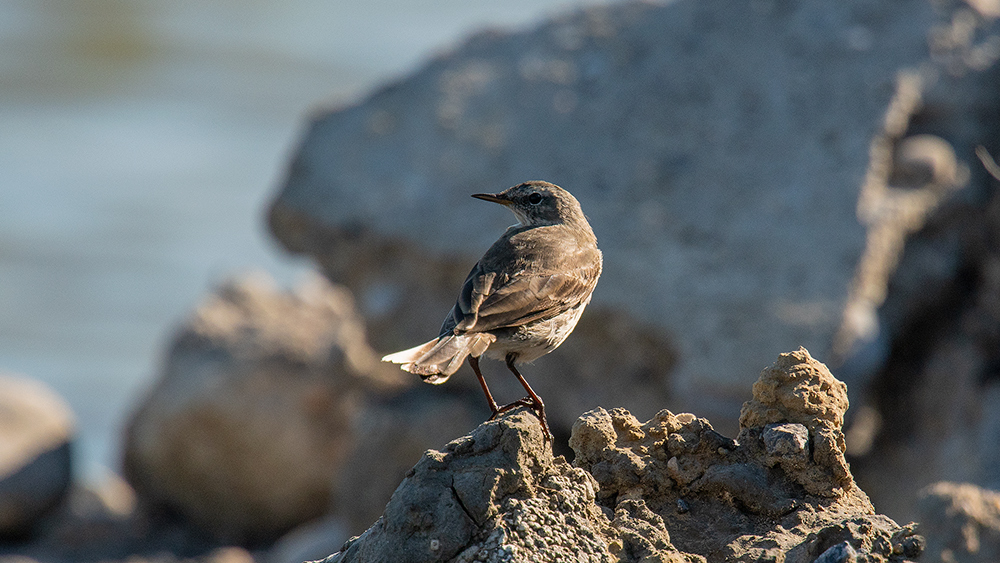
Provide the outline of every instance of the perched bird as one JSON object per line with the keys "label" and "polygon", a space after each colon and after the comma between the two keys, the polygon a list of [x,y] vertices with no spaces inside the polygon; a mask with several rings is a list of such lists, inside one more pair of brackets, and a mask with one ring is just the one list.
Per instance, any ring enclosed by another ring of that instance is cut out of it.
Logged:
{"label": "perched bird", "polygon": [[[475,194],[471,196],[508,207],[518,219],[487,251],[468,275],[457,301],[443,323],[438,337],[420,346],[385,356],[382,360],[399,364],[403,370],[420,375],[426,383],[441,384],[457,371],[466,357],[479,380],[492,412],[491,419],[517,406],[528,406],[536,411],[547,439],[551,439],[542,401],[514,365],[530,362],[554,350],[570,335],[590,300],[602,270],[602,257],[594,234],[577,200],[568,192],[549,182],[533,181],[514,186],[498,194]],[[528,393],[529,397],[498,408],[479,368],[479,359],[483,354],[503,360]]]}

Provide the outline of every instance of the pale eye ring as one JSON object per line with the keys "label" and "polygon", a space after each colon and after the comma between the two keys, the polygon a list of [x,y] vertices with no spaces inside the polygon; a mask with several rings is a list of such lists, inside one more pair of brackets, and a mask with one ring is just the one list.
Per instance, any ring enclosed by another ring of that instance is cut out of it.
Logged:
{"label": "pale eye ring", "polygon": [[533,205],[538,205],[542,200],[542,196],[538,192],[534,192],[528,196],[528,202]]}

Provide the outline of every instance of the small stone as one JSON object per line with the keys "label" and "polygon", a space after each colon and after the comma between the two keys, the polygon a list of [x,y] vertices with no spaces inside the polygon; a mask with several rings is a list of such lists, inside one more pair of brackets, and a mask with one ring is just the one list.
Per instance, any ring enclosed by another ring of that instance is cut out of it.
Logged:
{"label": "small stone", "polygon": [[809,435],[808,429],[803,424],[785,423],[783,424],[770,424],[766,426],[762,436],[769,455],[782,457],[789,456],[800,456],[804,454],[808,445]]}
{"label": "small stone", "polygon": [[902,554],[909,558],[917,558],[924,552],[927,542],[923,535],[912,535],[905,538],[902,543]]}
{"label": "small stone", "polygon": [[857,561],[857,552],[848,542],[844,541],[833,546],[824,551],[819,557],[815,559],[814,563],[853,563]]}
{"label": "small stone", "polygon": [[672,475],[679,472],[679,462],[677,457],[673,456],[668,460],[667,465],[668,471],[670,471]]}

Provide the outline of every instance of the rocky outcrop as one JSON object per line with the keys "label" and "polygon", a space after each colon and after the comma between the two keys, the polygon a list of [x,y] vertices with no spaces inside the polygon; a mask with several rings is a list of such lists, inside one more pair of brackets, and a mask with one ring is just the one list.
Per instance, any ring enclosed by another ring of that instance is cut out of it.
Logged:
{"label": "rocky outcrop", "polygon": [[37,525],[39,518],[50,512],[60,504],[70,486],[71,474],[70,445],[75,435],[75,418],[66,402],[47,386],[40,382],[26,378],[0,374],[0,540],[29,534]]}
{"label": "rocky outcrop", "polygon": [[593,501],[596,485],[591,476],[561,459],[555,460],[540,431],[537,418],[522,409],[515,415],[482,425],[469,436],[449,443],[443,452],[429,451],[412,470],[387,505],[385,514],[363,535],[345,545],[343,561],[473,561],[477,559],[532,558],[537,561],[560,561],[577,554],[600,561],[608,546],[601,538],[608,521]]}
{"label": "rocky outcrop", "polygon": [[672,561],[900,561],[919,556],[924,543],[911,526],[901,526],[876,513],[847,470],[841,426],[847,405],[845,387],[802,349],[782,356],[772,367],[764,371],[743,411],[740,435],[735,441],[716,432],[706,419],[663,411],[644,424],[624,409],[594,409],[577,419],[570,442],[577,456],[572,465],[552,454],[534,415],[526,408],[482,425],[469,435],[449,443],[442,451],[429,450],[396,490],[383,515],[363,534],[350,540],[326,562],[409,561]]}
{"label": "rocky outcrop", "polygon": [[364,326],[356,314],[349,294],[318,279],[293,293],[282,293],[258,277],[225,284],[202,305],[176,336],[160,380],[128,423],[125,451],[125,474],[145,505],[167,507],[224,541],[266,542],[298,524],[328,512],[334,500],[334,478],[353,447],[352,425],[366,394],[395,389],[402,381],[397,370],[384,369],[364,340]]}
{"label": "rocky outcrop", "polygon": [[[601,322],[580,326],[566,345],[581,344],[571,355],[561,351],[538,361],[541,372],[575,376],[613,354],[615,343],[653,339],[655,354],[615,367],[615,386],[588,380],[575,393],[540,391],[550,405],[550,422],[568,428],[583,397],[653,415],[647,403],[696,409],[733,432],[741,390],[752,382],[745,377],[788,346],[802,344],[826,357],[864,352],[857,377],[864,378],[885,356],[864,346],[880,335],[877,312],[907,237],[926,223],[928,215],[967,181],[975,144],[989,140],[990,69],[995,67],[994,45],[979,32],[988,18],[960,2],[825,1],[733,3],[707,0],[620,4],[588,8],[518,33],[483,33],[359,104],[318,117],[312,124],[269,215],[272,231],[289,250],[313,255],[331,278],[355,290],[378,350],[389,352],[432,337],[469,268],[511,219],[500,211],[481,208],[468,194],[501,189],[527,179],[548,179],[570,190],[581,201],[605,254],[605,271],[587,316],[622,315],[611,342],[602,346]],[[907,142],[922,132],[936,135],[938,143]]]}

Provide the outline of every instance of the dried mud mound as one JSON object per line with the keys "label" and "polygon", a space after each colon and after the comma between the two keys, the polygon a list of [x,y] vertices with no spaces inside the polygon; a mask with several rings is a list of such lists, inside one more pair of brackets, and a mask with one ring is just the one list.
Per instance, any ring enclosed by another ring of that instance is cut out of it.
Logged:
{"label": "dried mud mound", "polygon": [[762,373],[741,413],[741,431],[736,441],[716,433],[706,419],[662,411],[644,425],[624,409],[594,409],[577,420],[570,443],[577,455],[573,465],[553,455],[532,412],[523,409],[483,425],[439,451],[429,450],[397,489],[381,518],[361,536],[352,539],[326,562],[409,561],[783,561],[788,562],[903,561],[921,554],[924,539],[914,534],[914,525],[902,526],[875,512],[865,493],[855,485],[844,458],[843,415],[847,408],[846,386],[802,349],[782,356]]}

